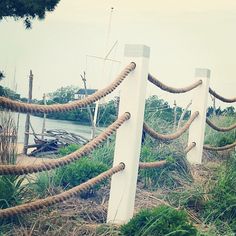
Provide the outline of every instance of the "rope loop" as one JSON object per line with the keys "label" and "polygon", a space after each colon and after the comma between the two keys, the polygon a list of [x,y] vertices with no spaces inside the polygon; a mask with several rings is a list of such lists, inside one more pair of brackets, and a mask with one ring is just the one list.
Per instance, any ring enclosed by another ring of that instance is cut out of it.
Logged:
{"label": "rope loop", "polygon": [[173,93],[184,93],[190,91],[195,88],[202,84],[202,80],[199,80],[194,83],[193,84],[186,87],[178,88],[171,87],[164,84],[150,74],[148,74],[148,80],[155,85],[161,89],[168,92]]}
{"label": "rope loop", "polygon": [[129,73],[135,69],[136,65],[133,61],[127,66],[123,69],[123,70],[111,84],[104,88],[85,98],[81,100],[79,100],[65,104],[42,105],[36,104],[22,103],[24,102],[15,101],[5,97],[0,97],[0,105],[2,108],[17,112],[26,113],[44,113],[46,114],[56,112],[65,112],[75,110],[79,108],[84,107],[97,101],[114,91],[123,81]]}

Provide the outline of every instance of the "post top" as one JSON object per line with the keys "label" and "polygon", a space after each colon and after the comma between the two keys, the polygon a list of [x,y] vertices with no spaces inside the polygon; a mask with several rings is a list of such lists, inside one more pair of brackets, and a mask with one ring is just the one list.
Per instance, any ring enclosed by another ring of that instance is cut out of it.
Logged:
{"label": "post top", "polygon": [[210,75],[211,71],[209,69],[205,68],[196,68],[195,71],[195,77],[203,77],[210,78]]}
{"label": "post top", "polygon": [[149,58],[150,54],[150,48],[148,46],[137,44],[126,44],[125,47],[124,52],[124,56],[129,57],[144,57]]}

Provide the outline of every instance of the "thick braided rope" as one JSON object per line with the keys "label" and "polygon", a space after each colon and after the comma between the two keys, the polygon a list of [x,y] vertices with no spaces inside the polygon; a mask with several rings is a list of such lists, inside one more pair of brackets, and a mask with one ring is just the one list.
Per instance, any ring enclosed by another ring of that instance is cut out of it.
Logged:
{"label": "thick braided rope", "polygon": [[176,139],[182,135],[183,133],[187,131],[192,123],[197,117],[199,114],[199,112],[197,111],[195,112],[194,112],[190,118],[183,127],[182,127],[174,133],[170,134],[159,134],[159,133],[155,131],[151,128],[144,122],[143,127],[143,128],[149,135],[155,139],[164,140],[172,140]]}
{"label": "thick braided rope", "polygon": [[185,154],[186,154],[196,146],[196,144],[197,143],[193,142],[187,146],[184,150]]}
{"label": "thick braided rope", "polygon": [[234,143],[220,147],[213,147],[208,145],[204,145],[203,147],[205,150],[216,151],[222,151],[230,149],[236,146],[236,142],[234,142]]}
{"label": "thick braided rope", "polygon": [[141,162],[139,163],[139,167],[140,169],[153,168],[157,168],[165,165],[166,163],[167,165],[167,161],[165,160],[160,160],[162,161],[150,162]]}
{"label": "thick braided rope", "polygon": [[110,177],[114,174],[125,169],[125,165],[121,162],[120,164],[112,168],[89,180],[84,183],[69,190],[61,193],[57,195],[51,196],[44,199],[40,199],[33,202],[28,203],[13,207],[1,210],[0,211],[0,219],[5,219],[3,218],[12,217],[21,214],[23,214],[35,211],[43,208],[51,206],[57,203],[60,203],[69,199],[75,196],[82,191],[88,190],[89,189],[96,184]]}
{"label": "thick braided rope", "polygon": [[[141,169],[152,168],[156,168],[161,167],[167,164],[167,161],[165,160],[160,160],[162,161],[150,162],[140,162],[139,164],[139,168]],[[190,150],[196,146],[196,144],[197,143],[193,142],[185,148],[184,152],[187,154]]]}
{"label": "thick braided rope", "polygon": [[81,100],[80,100],[65,104],[43,105],[25,103],[11,100],[11,99],[4,97],[0,97],[0,106],[6,109],[7,109],[18,112],[25,113],[37,113],[35,112],[42,113],[63,112],[74,110],[78,108],[80,108],[93,103],[104,97],[116,89],[117,86],[121,84],[121,83],[130,72],[134,70],[136,66],[134,62],[131,62],[117,77],[112,83],[105,88],[100,90],[89,96]]}
{"label": "thick braided rope", "polygon": [[209,89],[209,93],[220,100],[227,103],[231,103],[236,102],[236,98],[232,98],[230,99],[223,97],[215,92],[215,91],[210,88]]}
{"label": "thick braided rope", "polygon": [[125,113],[121,116],[102,133],[88,143],[78,150],[70,154],[58,159],[56,159],[42,163],[38,164],[28,165],[0,165],[0,175],[20,175],[39,172],[53,169],[64,166],[73,162],[77,160],[83,156],[89,153],[93,150],[100,144],[103,142],[119,128],[124,122],[130,118],[130,113]]}
{"label": "thick braided rope", "polygon": [[161,89],[168,92],[173,93],[184,93],[190,91],[195,88],[202,84],[202,80],[199,80],[194,83],[193,84],[186,87],[180,88],[174,88],[166,85],[161,82],[157,79],[155,78],[150,74],[148,74],[148,80],[152,83],[157,86]]}
{"label": "thick braided rope", "polygon": [[217,131],[221,132],[225,132],[230,131],[236,128],[236,124],[234,124],[226,128],[227,127],[219,127],[214,124],[207,118],[206,121],[207,124],[212,128]]}

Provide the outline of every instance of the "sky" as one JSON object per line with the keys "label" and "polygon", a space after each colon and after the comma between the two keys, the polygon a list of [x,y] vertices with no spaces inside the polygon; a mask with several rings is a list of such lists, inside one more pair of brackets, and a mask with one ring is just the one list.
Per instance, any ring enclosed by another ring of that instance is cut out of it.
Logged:
{"label": "sky", "polygon": [[[23,22],[10,19],[0,21],[0,69],[5,72],[6,79],[0,83],[13,89],[24,96],[27,96],[29,71],[32,70],[34,75],[34,83],[33,98],[42,98],[43,93],[50,93],[63,86],[74,85],[83,87],[80,75],[85,71],[89,88],[103,88],[112,81],[122,68],[124,44],[143,44],[149,46],[151,52],[149,64],[149,72],[166,84],[175,87],[184,87],[195,81],[194,74],[195,68],[207,68],[211,70],[210,86],[220,94],[228,98],[235,97],[236,79],[236,42],[236,0],[149,0],[144,1],[124,0],[61,0],[55,10],[47,15],[44,21],[33,21],[33,26],[31,30],[25,30]],[[166,100],[172,105],[175,99],[178,105],[186,106],[191,99],[191,93],[183,95],[175,95],[164,92],[148,83],[147,96],[155,94]],[[104,57],[114,45],[109,57],[119,62],[105,61],[92,56]],[[222,102],[216,101],[217,106],[226,107]],[[212,105],[210,99],[208,105]],[[110,7],[114,8],[112,13]]]}

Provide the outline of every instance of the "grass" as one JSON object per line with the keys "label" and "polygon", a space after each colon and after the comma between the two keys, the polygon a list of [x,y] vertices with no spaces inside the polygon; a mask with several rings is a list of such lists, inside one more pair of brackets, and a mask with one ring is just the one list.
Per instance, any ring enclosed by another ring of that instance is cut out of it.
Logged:
{"label": "grass", "polygon": [[[235,142],[236,138],[236,129],[226,132],[219,132],[206,125],[205,138],[205,144],[218,147],[224,146],[228,144]],[[216,116],[209,119],[213,122],[213,123],[219,127],[228,127],[233,124],[235,124],[235,122],[236,118],[232,116]]]}
{"label": "grass", "polygon": [[[144,208],[154,208],[162,203],[172,205],[178,209],[186,209],[187,212],[192,214],[191,219],[198,224],[199,232],[195,235],[202,236],[215,236],[222,235],[229,236],[234,235],[235,219],[235,169],[235,156],[226,163],[218,160],[211,166],[206,163],[202,166],[195,166],[191,168],[186,160],[183,151],[184,144],[186,143],[186,134],[184,136],[175,141],[167,142],[163,143],[147,137],[142,147],[141,158],[143,162],[162,160],[167,160],[168,164],[161,168],[145,170],[140,170],[138,180],[138,187],[136,196],[135,211],[137,213]],[[46,209],[25,215],[24,219],[20,219],[15,222],[8,222],[0,227],[0,235],[57,235],[99,235],[103,236],[114,235],[121,235],[121,229],[116,226],[111,226],[106,224],[107,207],[109,196],[109,181],[105,185],[96,190],[97,194],[92,196],[85,200],[78,196],[65,202]],[[13,186],[19,186],[19,194],[16,194],[19,198],[13,201],[12,205],[47,196],[56,194],[64,190],[58,186],[59,181],[55,179],[58,171],[61,172],[61,176],[70,176],[73,182],[77,178],[75,175],[85,176],[91,178],[89,174],[83,172],[85,168],[80,169],[74,166],[68,166],[68,174],[65,173],[65,169],[37,174],[35,182],[31,184],[31,192],[21,190],[22,185],[20,179],[15,179]],[[101,145],[89,155],[76,162],[101,163],[108,168],[112,166],[114,154],[114,141],[113,137],[110,141]],[[160,131],[164,130],[169,133],[174,131],[165,129],[169,125],[166,123],[162,124],[161,120],[156,120],[151,116],[152,127]],[[218,145],[221,138],[217,139],[216,134],[208,127],[209,130],[206,136],[206,143],[213,145]],[[72,145],[60,151],[61,156],[66,155],[78,149],[78,145]],[[234,122],[229,118],[228,125],[224,123],[217,125],[226,127]],[[179,235],[180,231],[173,231],[168,235]],[[91,168],[89,173],[97,175]],[[66,187],[70,181],[69,181],[61,187]],[[5,184],[5,188],[9,188],[9,184]],[[75,182],[71,187],[80,183]],[[4,189],[3,188],[0,181],[0,189]],[[87,181],[83,178],[81,182]]]}

